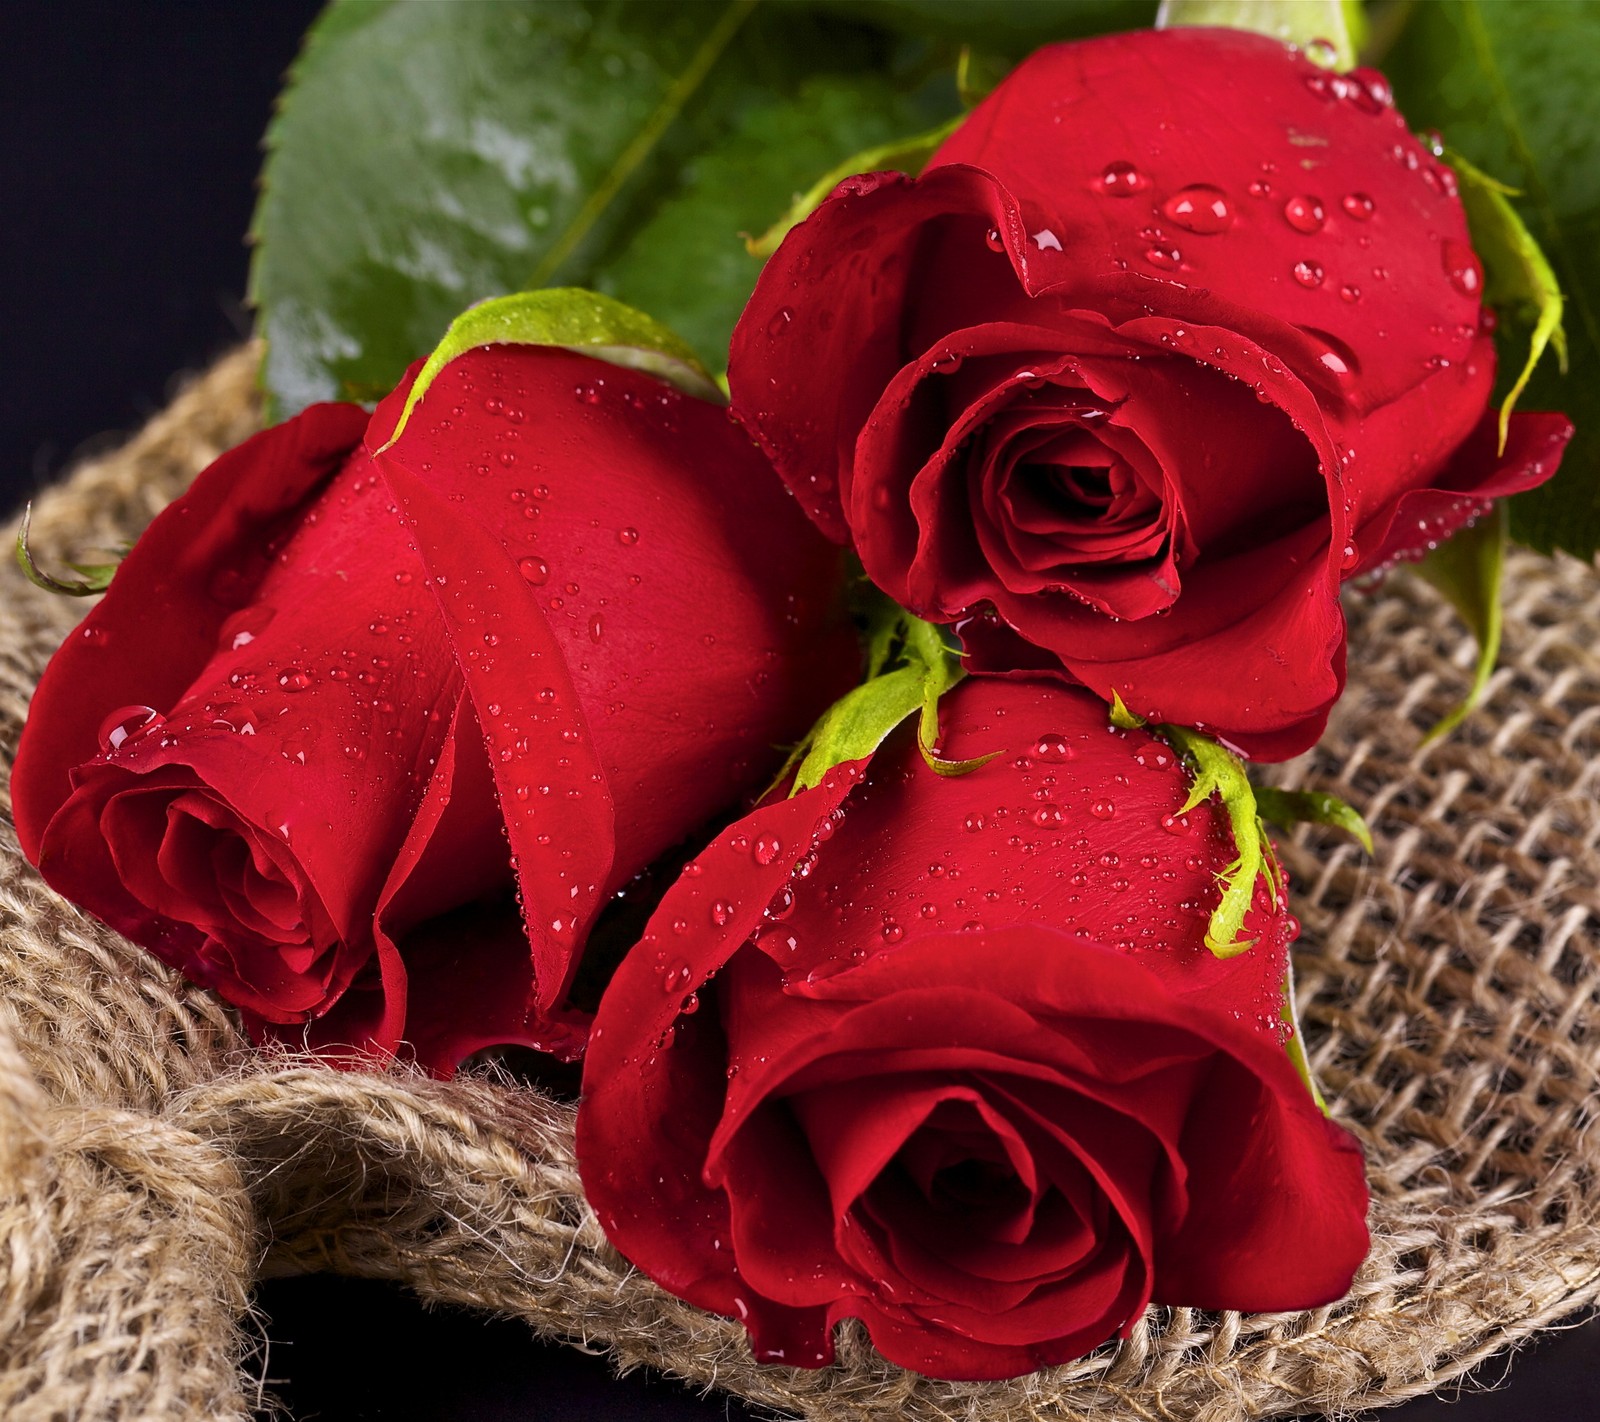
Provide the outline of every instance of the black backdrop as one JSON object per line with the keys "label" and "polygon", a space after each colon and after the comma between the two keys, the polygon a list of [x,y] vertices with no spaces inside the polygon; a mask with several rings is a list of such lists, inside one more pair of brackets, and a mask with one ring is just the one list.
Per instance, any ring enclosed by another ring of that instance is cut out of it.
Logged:
{"label": "black backdrop", "polygon": [[[130,430],[164,403],[174,375],[203,366],[247,333],[245,233],[254,199],[260,140],[281,76],[317,6],[314,0],[0,0],[0,508],[8,509],[66,468],[75,454]],[[658,1422],[736,1422],[754,1415],[735,1402],[636,1373],[618,1382],[603,1359],[536,1342],[523,1325],[446,1310],[425,1312],[400,1290],[384,1284],[316,1278],[265,1284],[258,1299],[266,1323],[258,1369],[294,1419],[496,1422],[500,1419],[650,1418]],[[1581,1422],[1600,1417],[1593,1379],[1600,1377],[1600,1322],[1555,1336],[1517,1364],[1512,1385],[1492,1394],[1475,1391],[1452,1404],[1422,1398],[1386,1415],[1398,1422]],[[1500,1382],[1508,1365],[1496,1360],[1474,1377],[1476,1388]]]}

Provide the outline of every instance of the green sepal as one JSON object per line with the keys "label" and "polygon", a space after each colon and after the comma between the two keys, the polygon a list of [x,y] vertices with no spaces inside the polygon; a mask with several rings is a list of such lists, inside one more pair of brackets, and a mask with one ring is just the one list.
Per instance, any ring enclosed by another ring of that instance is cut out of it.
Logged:
{"label": "green sepal", "polygon": [[1244,919],[1254,895],[1256,880],[1265,873],[1275,895],[1282,892],[1278,869],[1259,815],[1255,792],[1240,758],[1210,738],[1185,726],[1161,725],[1157,732],[1183,754],[1195,778],[1190,794],[1180,813],[1187,813],[1215,794],[1220,798],[1232,830],[1237,856],[1218,876],[1223,894],[1209,921],[1205,940],[1208,948],[1219,958],[1231,958],[1251,948],[1256,940],[1242,938]]}
{"label": "green sepal", "polygon": [[1302,822],[1316,823],[1337,829],[1351,836],[1371,855],[1375,852],[1370,829],[1361,814],[1339,797],[1322,792],[1285,790],[1273,787],[1257,787],[1255,792],[1258,812],[1263,820],[1287,828]]}
{"label": "green sepal", "polygon": [[493,344],[520,344],[558,347],[588,355],[614,365],[646,371],[690,395],[716,403],[725,403],[724,393],[683,340],[649,316],[607,296],[578,288],[550,288],[484,300],[457,317],[424,365],[410,391],[398,421],[384,448],[395,443],[439,371],[466,351]]}
{"label": "green sepal", "polygon": [[119,565],[115,563],[105,564],[84,564],[68,561],[67,566],[83,576],[79,579],[70,581],[57,578],[41,570],[35,562],[28,542],[31,524],[31,501],[24,506],[15,547],[15,558],[23,574],[34,586],[59,595],[78,597],[97,595],[107,590]]}
{"label": "green sepal", "polygon": [[953,133],[965,116],[958,116],[922,134],[895,140],[856,153],[832,168],[797,197],[782,217],[758,237],[745,237],[746,248],[753,257],[766,258],[775,253],[788,233],[813,213],[843,180],[864,173],[889,170],[905,171],[915,177],[942,142]]}
{"label": "green sepal", "polygon": [[1208,921],[1205,944],[1218,958],[1229,959],[1252,948],[1256,940],[1242,938],[1244,919],[1253,898],[1256,879],[1264,874],[1275,896],[1282,898],[1282,883],[1279,867],[1264,829],[1256,791],[1248,777],[1242,760],[1217,742],[1193,729],[1169,724],[1151,724],[1130,710],[1114,690],[1108,716],[1111,726],[1124,731],[1146,728],[1172,745],[1183,758],[1194,779],[1189,797],[1179,813],[1188,813],[1216,793],[1228,817],[1238,855],[1217,877],[1223,895]]}
{"label": "green sepal", "polygon": [[1415,566],[1415,571],[1448,599],[1467,625],[1479,648],[1474,680],[1463,702],[1434,726],[1423,739],[1426,745],[1453,731],[1479,703],[1497,662],[1502,634],[1502,589],[1505,558],[1509,537],[1509,515],[1504,501],[1498,502],[1472,526],[1460,530]]}
{"label": "green sepal", "polygon": [[1312,41],[1328,44],[1332,69],[1347,70],[1356,65],[1356,45],[1350,21],[1351,11],[1345,0],[1162,0],[1156,20],[1157,28],[1181,26],[1214,26],[1247,30],[1302,47],[1315,59]]}
{"label": "green sepal", "polygon": [[1119,693],[1113,689],[1109,717],[1112,726],[1121,730],[1133,730],[1143,728],[1147,723],[1145,719],[1132,712],[1122,700]]}
{"label": "green sepal", "polygon": [[997,88],[1012,68],[1010,61],[998,56],[976,51],[969,45],[963,45],[959,55],[956,70],[956,86],[959,99],[965,109],[973,108]]}
{"label": "green sepal", "polygon": [[1315,1079],[1305,1048],[1295,998],[1292,952],[1286,958],[1281,1015],[1290,1028],[1291,1034],[1285,1045],[1286,1054],[1311,1095],[1315,1103],[1324,1116],[1329,1115],[1328,1105]]}
{"label": "green sepal", "polygon": [[1506,447],[1510,416],[1548,346],[1554,348],[1563,374],[1567,368],[1567,340],[1563,325],[1564,301],[1557,279],[1541,248],[1509,200],[1518,192],[1479,170],[1458,153],[1448,150],[1444,158],[1456,173],[1474,247],[1485,267],[1484,302],[1494,307],[1512,309],[1532,324],[1528,355],[1516,381],[1501,403],[1499,417],[1499,452]]}
{"label": "green sepal", "polygon": [[941,776],[959,776],[977,769],[1001,752],[958,761],[938,756],[938,700],[965,675],[958,652],[934,625],[917,618],[875,592],[866,612],[867,679],[826,710],[804,740],[793,751],[778,778],[779,784],[794,771],[793,794],[821,783],[829,769],[871,755],[897,726],[914,713],[918,715],[917,744],[926,764]]}

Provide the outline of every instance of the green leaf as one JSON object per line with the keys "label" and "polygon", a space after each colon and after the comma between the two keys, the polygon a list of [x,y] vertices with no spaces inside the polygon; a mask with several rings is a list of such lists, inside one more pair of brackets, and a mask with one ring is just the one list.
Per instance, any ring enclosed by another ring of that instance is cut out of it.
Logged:
{"label": "green leaf", "polygon": [[1345,0],[1162,0],[1156,26],[1161,27],[1188,25],[1238,28],[1262,34],[1305,48],[1308,56],[1333,68],[1348,70],[1356,64],[1356,54]]}
{"label": "green leaf", "polygon": [[269,134],[250,291],[268,347],[263,377],[280,414],[341,394],[375,397],[393,386],[411,360],[434,347],[456,313],[484,298],[545,283],[591,287],[652,311],[717,364],[760,266],[744,252],[740,233],[760,229],[791,200],[795,186],[854,151],[927,126],[957,110],[948,66],[932,82],[900,53],[908,44],[860,22],[796,4],[725,3],[670,6],[639,0],[503,0],[496,4],[430,5],[384,0],[336,0],[314,26]]}
{"label": "green leaf", "polygon": [[857,174],[893,170],[917,175],[942,142],[952,134],[963,119],[959,115],[924,133],[888,142],[855,154],[833,167],[795,199],[783,216],[759,237],[746,240],[747,249],[753,257],[770,258],[790,231],[814,212],[840,182]]}
{"label": "green leaf", "polygon": [[61,595],[78,597],[102,594],[109,586],[119,564],[81,564],[69,561],[67,565],[82,576],[76,580],[63,580],[44,572],[36,563],[29,545],[31,522],[31,501],[24,506],[14,552],[17,563],[28,581],[41,589]]}
{"label": "green leaf", "polygon": [[716,403],[724,403],[724,393],[700,365],[693,352],[675,334],[646,315],[608,297],[581,289],[551,288],[483,301],[456,318],[420,371],[385,448],[396,441],[439,371],[468,350],[491,344],[521,344],[555,346],[583,353],[616,365],[645,370],[690,395]]}
{"label": "green leaf", "polygon": [[1459,155],[1447,151],[1446,159],[1457,174],[1474,247],[1485,267],[1484,301],[1493,308],[1519,314],[1522,324],[1532,324],[1528,355],[1515,382],[1500,404],[1499,448],[1503,452],[1507,439],[1510,416],[1548,345],[1554,345],[1562,371],[1567,367],[1567,340],[1562,321],[1564,302],[1556,279],[1545,255],[1509,200],[1514,191],[1480,171]]}
{"label": "green leaf", "polygon": [[1501,501],[1469,528],[1463,528],[1416,565],[1416,572],[1448,598],[1466,623],[1480,650],[1473,683],[1463,703],[1434,726],[1425,739],[1425,743],[1437,740],[1456,728],[1477,705],[1497,662],[1502,632],[1502,580],[1510,524],[1505,506]]}
{"label": "green leaf", "polygon": [[1272,787],[1257,787],[1255,793],[1258,812],[1264,821],[1287,827],[1303,822],[1322,824],[1342,831],[1358,841],[1369,855],[1375,852],[1369,826],[1359,812],[1341,798],[1322,792],[1285,790]]}
{"label": "green leaf", "polygon": [[742,109],[722,139],[694,158],[637,231],[595,277],[600,287],[667,322],[711,361],[724,362],[731,331],[750,294],[763,260],[748,251],[746,234],[763,231],[796,197],[796,187],[839,162],[841,155],[892,143],[900,134],[925,129],[952,111],[954,103],[948,91],[902,90],[888,74],[819,75],[802,81],[794,95],[771,95]]}
{"label": "green leaf", "polygon": [[[1600,551],[1600,262],[1600,105],[1600,3],[1595,0],[1520,0],[1514,4],[1461,0],[1431,0],[1414,6],[1386,65],[1403,111],[1413,126],[1439,128],[1455,152],[1524,194],[1513,203],[1541,245],[1565,300],[1571,376],[1564,380],[1551,361],[1541,362],[1520,398],[1521,408],[1560,409],[1573,418],[1577,430],[1555,479],[1511,500],[1511,533],[1546,552],[1558,546],[1586,559]],[[1536,340],[1539,312],[1500,312],[1501,394],[1513,388],[1525,365],[1530,326]]]}
{"label": "green leaf", "polygon": [[1147,28],[1154,22],[1157,0],[818,0],[823,8],[908,34],[953,42],[979,44],[985,49],[1017,58],[1047,42],[1114,31]]}

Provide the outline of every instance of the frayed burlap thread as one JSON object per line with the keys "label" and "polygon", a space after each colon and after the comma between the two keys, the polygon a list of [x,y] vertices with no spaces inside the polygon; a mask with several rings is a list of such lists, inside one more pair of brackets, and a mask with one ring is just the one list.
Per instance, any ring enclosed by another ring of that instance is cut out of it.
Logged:
{"label": "frayed burlap thread", "polygon": [[[941,1384],[884,1364],[854,1325],[841,1329],[838,1364],[815,1373],[754,1366],[737,1324],[703,1314],[658,1290],[610,1249],[583,1197],[573,1155],[571,1108],[512,1081],[339,1073],[250,1050],[225,1009],[51,894],[19,858],[0,789],[0,978],[7,1015],[0,1038],[0,1414],[14,1420],[236,1418],[257,1403],[247,1293],[256,1276],[320,1270],[402,1281],[422,1297],[521,1317],[537,1330],[819,1422],[1139,1419],[1198,1422],[1357,1410],[1427,1392],[1600,1296],[1600,1144],[1593,1131],[1600,1039],[1600,578],[1575,562],[1518,555],[1510,563],[1505,654],[1482,709],[1448,740],[1426,745],[1423,735],[1466,691],[1472,650],[1441,600],[1408,575],[1350,599],[1352,683],[1320,748],[1277,772],[1281,783],[1330,789],[1363,809],[1377,834],[1374,858],[1323,831],[1300,831],[1283,847],[1301,920],[1300,1000],[1314,1063],[1334,1109],[1368,1149],[1374,1247],[1347,1300],[1310,1312],[1259,1317],[1152,1308],[1127,1341],[1013,1383]],[[248,349],[223,361],[119,453],[96,460],[38,501],[34,542],[45,559],[125,542],[214,455],[249,432],[259,418]],[[9,568],[0,583],[0,759],[8,767],[31,685],[82,609],[27,588]]]}

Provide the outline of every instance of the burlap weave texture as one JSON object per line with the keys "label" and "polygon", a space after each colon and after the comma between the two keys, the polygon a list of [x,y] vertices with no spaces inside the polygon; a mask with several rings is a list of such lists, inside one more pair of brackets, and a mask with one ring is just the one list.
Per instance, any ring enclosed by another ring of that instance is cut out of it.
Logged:
{"label": "burlap weave texture", "polygon": [[[535,1328],[813,1419],[1165,1419],[1198,1422],[1357,1409],[1423,1392],[1600,1295],[1599,1144],[1592,1129],[1600,1049],[1600,578],[1577,563],[1516,555],[1510,566],[1506,650],[1485,707],[1446,742],[1424,747],[1422,733],[1463,694],[1471,673],[1463,634],[1436,597],[1407,575],[1350,598],[1352,682],[1321,747],[1277,776],[1344,795],[1368,816],[1378,839],[1375,859],[1322,831],[1300,833],[1283,847],[1304,932],[1299,954],[1302,1009],[1314,1063],[1338,1115],[1368,1147],[1375,1249],[1346,1302],[1309,1313],[1248,1317],[1153,1309],[1127,1343],[1011,1384],[939,1384],[889,1367],[847,1328],[836,1367],[813,1373],[754,1367],[737,1325],[702,1314],[657,1290],[610,1250],[582,1196],[572,1153],[572,1109],[513,1083],[344,1074],[251,1053],[227,1011],[55,897],[20,859],[0,785],[0,1409],[6,1419],[244,1418],[258,1402],[247,1298],[258,1273],[325,1269],[404,1281],[423,1297],[521,1315]],[[87,465],[37,504],[34,543],[46,558],[125,542],[212,457],[256,426],[252,352],[223,361],[121,451]],[[0,580],[0,763],[8,767],[29,694],[45,661],[83,609],[27,587],[8,562]]]}

